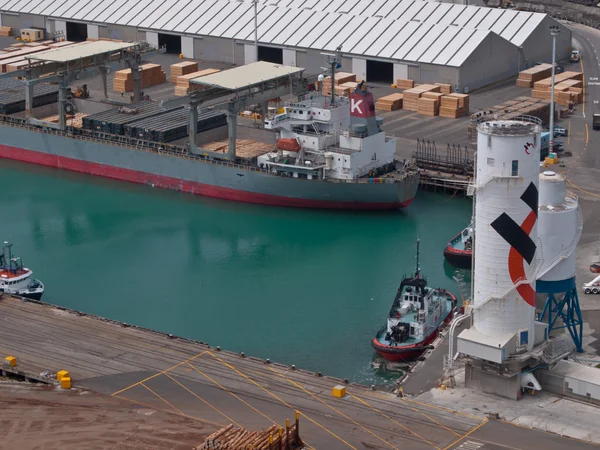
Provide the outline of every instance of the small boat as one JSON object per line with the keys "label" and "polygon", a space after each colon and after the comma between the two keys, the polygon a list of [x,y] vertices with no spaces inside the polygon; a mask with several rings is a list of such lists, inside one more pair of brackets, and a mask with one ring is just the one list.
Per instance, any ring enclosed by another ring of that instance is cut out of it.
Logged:
{"label": "small boat", "polygon": [[417,262],[415,274],[411,277],[405,277],[402,281],[396,295],[385,326],[382,327],[372,341],[373,348],[386,359],[392,361],[408,361],[416,359],[427,349],[437,336],[441,326],[450,321],[457,306],[457,297],[444,289],[428,287],[426,279],[421,277],[419,265],[419,241],[417,241]]}
{"label": "small boat", "polygon": [[458,268],[470,269],[472,266],[472,253],[473,231],[473,225],[471,221],[471,224],[450,240],[444,250],[444,256],[450,264]]}
{"label": "small boat", "polygon": [[21,257],[12,257],[12,244],[5,242],[2,248],[2,253],[0,256],[0,293],[3,292],[29,298],[36,300],[40,300],[44,292],[44,286],[39,280],[32,278],[33,272],[29,269],[24,267]]}

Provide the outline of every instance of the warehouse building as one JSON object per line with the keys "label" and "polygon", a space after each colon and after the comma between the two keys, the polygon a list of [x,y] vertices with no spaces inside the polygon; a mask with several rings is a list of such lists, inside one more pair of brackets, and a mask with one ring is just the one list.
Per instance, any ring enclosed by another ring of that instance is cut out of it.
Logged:
{"label": "warehouse building", "polygon": [[[539,61],[550,61],[551,55],[550,24],[562,27],[557,43],[558,59],[569,56],[571,41],[571,32],[545,14],[414,0],[258,0],[258,23],[259,59],[302,67],[310,74],[320,73],[324,64],[322,51],[331,52],[341,45],[344,57],[342,70],[356,73],[359,78],[369,81],[390,83],[399,78],[410,78],[419,83],[439,82],[452,84],[457,89],[465,92],[512,76]],[[248,0],[123,0],[119,2],[112,0],[0,0],[0,22],[17,30],[32,27],[44,28],[49,33],[60,32],[70,41],[105,37],[126,40],[145,40],[156,46],[166,46],[167,51],[189,58],[244,64],[255,61],[254,40],[254,5]]]}

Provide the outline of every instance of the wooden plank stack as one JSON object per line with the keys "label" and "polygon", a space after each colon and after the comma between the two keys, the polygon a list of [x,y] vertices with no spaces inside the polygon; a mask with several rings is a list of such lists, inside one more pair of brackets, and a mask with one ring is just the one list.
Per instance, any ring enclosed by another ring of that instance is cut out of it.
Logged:
{"label": "wooden plank stack", "polygon": [[177,78],[174,94],[177,96],[186,96],[191,92],[200,90],[203,88],[200,86],[189,82],[193,79],[209,75],[219,72],[221,70],[215,69],[210,68],[199,71],[194,72],[179,76]]}
{"label": "wooden plank stack", "polygon": [[439,83],[435,83],[436,86],[440,86],[441,90],[441,93],[445,95],[448,95],[452,93],[452,85],[450,84]]}
{"label": "wooden plank stack", "polygon": [[[357,82],[345,82],[334,86],[335,94],[339,96],[347,96],[353,91],[356,86]],[[323,95],[331,95],[331,88],[329,83],[328,85],[324,85],[323,90]]]}
{"label": "wooden plank stack", "polygon": [[[75,113],[75,115],[66,115],[66,122],[67,126],[70,126],[74,128],[82,129],[82,121],[84,117],[89,115],[85,113]],[[54,123],[59,123],[59,115],[54,115],[40,119],[43,121]]]}
{"label": "wooden plank stack", "polygon": [[[333,84],[337,86],[341,85],[341,84],[353,82],[356,86],[356,75],[352,73],[340,72],[335,72],[335,81]],[[326,77],[323,81],[323,87],[322,85],[323,92],[327,92],[331,93],[332,86],[332,82],[331,77]],[[319,83],[317,81],[317,85],[320,89]]]}
{"label": "wooden plank stack", "polygon": [[292,425],[288,431],[280,429],[275,425],[260,431],[251,432],[243,428],[234,427],[232,424],[213,433],[200,445],[194,448],[194,450],[206,450],[210,449],[233,450],[252,449],[261,450],[276,449],[301,448],[302,442],[299,437],[296,426]]}
{"label": "wooden plank stack", "polygon": [[4,36],[7,37],[12,35],[12,27],[5,26],[1,26],[0,29],[0,36]]}
{"label": "wooden plank stack", "polygon": [[390,94],[390,95],[379,98],[375,104],[375,109],[382,111],[392,111],[397,110],[402,108],[403,94]]}
{"label": "wooden plank stack", "polygon": [[[579,72],[565,72],[555,75],[554,93],[555,100],[559,105],[567,107],[571,101],[575,104],[580,104],[583,100],[583,74]],[[552,95],[551,86],[552,82],[551,77],[538,81],[533,84],[533,89],[531,93],[532,97],[549,101]]]}
{"label": "wooden plank stack", "polygon": [[439,108],[440,104],[438,99],[427,97],[422,95],[418,100],[418,113],[423,115],[430,116],[437,116],[439,113]]}
{"label": "wooden plank stack", "polygon": [[468,115],[469,111],[469,94],[450,93],[452,94],[442,96],[441,99],[439,113],[440,117],[453,118],[457,118]]}
{"label": "wooden plank stack", "polygon": [[544,100],[530,97],[525,97],[523,96],[496,106],[486,109],[487,115],[482,112],[474,113],[471,117],[475,119],[485,116],[491,119],[496,115],[502,119],[508,119],[515,118],[521,115],[528,115],[540,118],[545,123],[549,121],[550,104]]}
{"label": "wooden plank stack", "polygon": [[529,88],[533,87],[534,83],[541,80],[551,76],[552,66],[551,64],[540,64],[520,72],[516,84],[518,87]]}
{"label": "wooden plank stack", "polygon": [[[248,159],[252,159],[269,152],[273,150],[273,144],[269,144],[253,140],[237,139],[236,142],[236,156],[239,158]],[[226,153],[228,150],[229,144],[228,140],[221,140],[223,141],[212,142],[207,144],[203,144],[201,148],[218,153]]]}
{"label": "wooden plank stack", "polygon": [[180,76],[189,74],[198,71],[198,66],[197,62],[191,61],[186,61],[170,65],[170,83],[177,83],[177,78]]}
{"label": "wooden plank stack", "polygon": [[415,87],[411,89],[405,90],[403,94],[403,109],[413,111],[418,111],[418,101],[424,93],[429,92],[441,92],[440,86],[433,85],[429,84],[424,84]]}
{"label": "wooden plank stack", "polygon": [[[141,80],[141,87],[144,88],[166,82],[166,74],[162,71],[162,67],[158,64],[145,64],[140,66]],[[115,77],[113,83],[113,88],[115,92],[129,92],[133,91],[133,74],[131,69],[126,69],[115,72]]]}
{"label": "wooden plank stack", "polygon": [[410,89],[414,88],[414,81],[409,79],[397,79],[396,82],[396,87],[399,89]]}

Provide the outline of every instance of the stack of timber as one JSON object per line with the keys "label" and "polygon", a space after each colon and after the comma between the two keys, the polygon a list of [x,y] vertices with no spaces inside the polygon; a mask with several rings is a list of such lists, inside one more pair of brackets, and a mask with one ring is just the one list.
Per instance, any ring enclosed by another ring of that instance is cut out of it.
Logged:
{"label": "stack of timber", "polygon": [[27,47],[17,48],[13,51],[8,52],[0,55],[0,69],[3,74],[7,71],[7,65],[22,61],[26,59],[26,56],[45,50],[50,49],[46,46],[39,46],[34,48]]}
{"label": "stack of timber", "polygon": [[222,428],[209,436],[201,445],[197,446],[194,450],[205,450],[212,449],[233,450],[252,449],[259,450],[282,449],[303,448],[304,445],[299,435],[298,427],[297,423],[283,429],[273,425],[266,429],[259,431],[251,432],[244,428],[236,427],[232,424]]}
{"label": "stack of timber", "polygon": [[411,89],[405,90],[403,94],[403,109],[413,111],[418,111],[419,107],[418,102],[422,95],[427,92],[441,92],[441,87],[436,85],[428,84],[424,84],[415,87]]}
{"label": "stack of timber", "polygon": [[[135,121],[125,125],[125,135],[136,138],[157,142],[171,142],[188,136],[190,114],[188,109],[184,108],[176,108],[158,115]],[[212,129],[227,125],[227,118],[224,112],[213,110],[208,110],[199,113],[196,129],[196,133],[206,132]]]}
{"label": "stack of timber", "polygon": [[[25,81],[19,80],[12,78],[4,78],[0,80],[0,113],[5,115],[17,113],[25,110]],[[33,103],[32,107],[37,107],[49,104],[56,103],[58,99],[58,87],[46,83],[39,83],[34,85],[33,92]]]}
{"label": "stack of timber", "polygon": [[63,42],[58,42],[51,44],[48,45],[49,48],[56,49],[68,46],[74,45],[77,43],[70,41],[61,41]]}
{"label": "stack of timber", "polygon": [[411,89],[415,87],[414,81],[409,79],[397,79],[395,85],[396,83],[396,88],[405,90],[407,89]]}
{"label": "stack of timber", "polygon": [[174,95],[179,96],[185,96],[192,92],[198,91],[202,89],[202,86],[197,84],[191,83],[191,80],[197,78],[209,75],[220,72],[220,70],[210,68],[190,73],[185,75],[179,76],[177,78]]}
{"label": "stack of timber", "polygon": [[441,117],[452,118],[459,118],[468,115],[469,111],[469,95],[467,94],[452,93],[448,95],[443,95],[440,100],[440,107],[439,114]]}
{"label": "stack of timber", "polygon": [[[253,159],[259,156],[270,152],[274,150],[273,144],[269,144],[252,140],[236,139],[236,157],[244,159]],[[228,140],[221,140],[223,141],[212,142],[201,146],[202,149],[218,153],[227,153],[229,145]]]}
{"label": "stack of timber", "polygon": [[[141,82],[141,87],[144,88],[159,84],[166,82],[166,74],[162,71],[162,67],[158,64],[145,64],[140,66]],[[125,69],[115,72],[115,77],[113,83],[113,88],[115,92],[132,92],[134,88],[132,69]]]}
{"label": "stack of timber", "polygon": [[494,106],[483,111],[472,114],[471,117],[473,121],[482,120],[492,120],[496,118],[507,120],[518,118],[518,116],[525,115],[533,116],[541,119],[544,124],[548,123],[550,111],[550,106],[549,102],[535,98],[522,96],[498,105]]}
{"label": "stack of timber", "polygon": [[[354,83],[356,86],[356,75],[352,73],[340,72],[335,72],[335,80],[333,85],[337,86],[341,85],[345,83]],[[331,93],[332,87],[332,81],[331,77],[327,77],[322,82],[323,86],[319,86],[319,84],[317,81],[317,86],[325,92]]]}
{"label": "stack of timber", "polygon": [[520,72],[516,84],[519,87],[528,88],[532,88],[535,82],[536,82],[551,76],[552,66],[551,64],[540,64]]}
{"label": "stack of timber", "polygon": [[439,100],[434,98],[430,98],[425,96],[423,96],[418,99],[418,113],[422,115],[431,116],[437,116],[439,113]]}
{"label": "stack of timber", "polygon": [[191,61],[186,61],[170,65],[170,83],[177,83],[178,76],[186,75],[198,71],[198,66],[197,62]]}
{"label": "stack of timber", "polygon": [[[67,126],[72,126],[70,127],[81,129],[83,126],[83,118],[89,114],[83,113],[76,113],[73,115],[66,115],[66,122]],[[51,116],[39,119],[46,122],[57,123],[59,122],[59,117],[60,116],[56,115]]]}
{"label": "stack of timber", "polygon": [[125,107],[119,107],[87,116],[83,118],[83,129],[120,135],[124,135],[125,131],[125,126],[130,123],[153,116],[157,116],[173,109],[183,109],[183,106],[171,108],[164,108],[157,102],[147,100]]}
{"label": "stack of timber", "polygon": [[445,95],[448,95],[452,93],[452,85],[450,84],[439,83],[435,83],[436,86],[440,86],[441,90],[441,93]]}
{"label": "stack of timber", "polygon": [[[583,100],[583,87],[582,74],[577,72],[565,72],[555,77],[554,94],[556,102],[562,106],[569,106],[569,103],[580,104]],[[552,91],[551,86],[551,79],[545,79],[535,83],[532,92],[532,97],[547,100],[551,100]],[[560,77],[558,76],[567,74],[567,76]]]}
{"label": "stack of timber", "polygon": [[7,26],[1,26],[0,29],[0,36],[4,36],[7,37],[12,35],[12,28]]}
{"label": "stack of timber", "polygon": [[387,111],[392,111],[397,110],[402,108],[403,94],[390,94],[390,95],[382,97],[378,99],[375,105],[376,110]]}
{"label": "stack of timber", "polygon": [[[342,96],[347,96],[353,91],[356,86],[356,82],[346,82],[334,86],[335,91],[335,95]],[[323,95],[327,96],[331,94],[330,84],[324,85],[323,90]]]}

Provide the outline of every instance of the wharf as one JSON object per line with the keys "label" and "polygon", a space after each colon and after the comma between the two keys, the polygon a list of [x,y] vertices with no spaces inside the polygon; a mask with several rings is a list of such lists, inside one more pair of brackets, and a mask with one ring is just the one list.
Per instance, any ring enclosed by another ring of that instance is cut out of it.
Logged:
{"label": "wharf", "polygon": [[[273,424],[283,426],[283,420],[299,410],[302,420],[302,436],[310,446],[329,449],[346,448],[441,449],[454,447],[469,433],[486,423],[486,419],[397,397],[389,393],[374,391],[365,386],[345,383],[341,380],[226,351],[205,344],[139,328],[55,306],[5,295],[0,298],[0,356],[15,356],[18,362],[15,368],[3,367],[6,372],[18,372],[21,376],[51,382],[52,375],[60,370],[69,370],[74,386],[110,395],[156,410],[164,410],[214,426],[222,426],[231,423],[252,429],[265,428]],[[349,393],[342,399],[332,397],[332,387],[343,384]]]}

